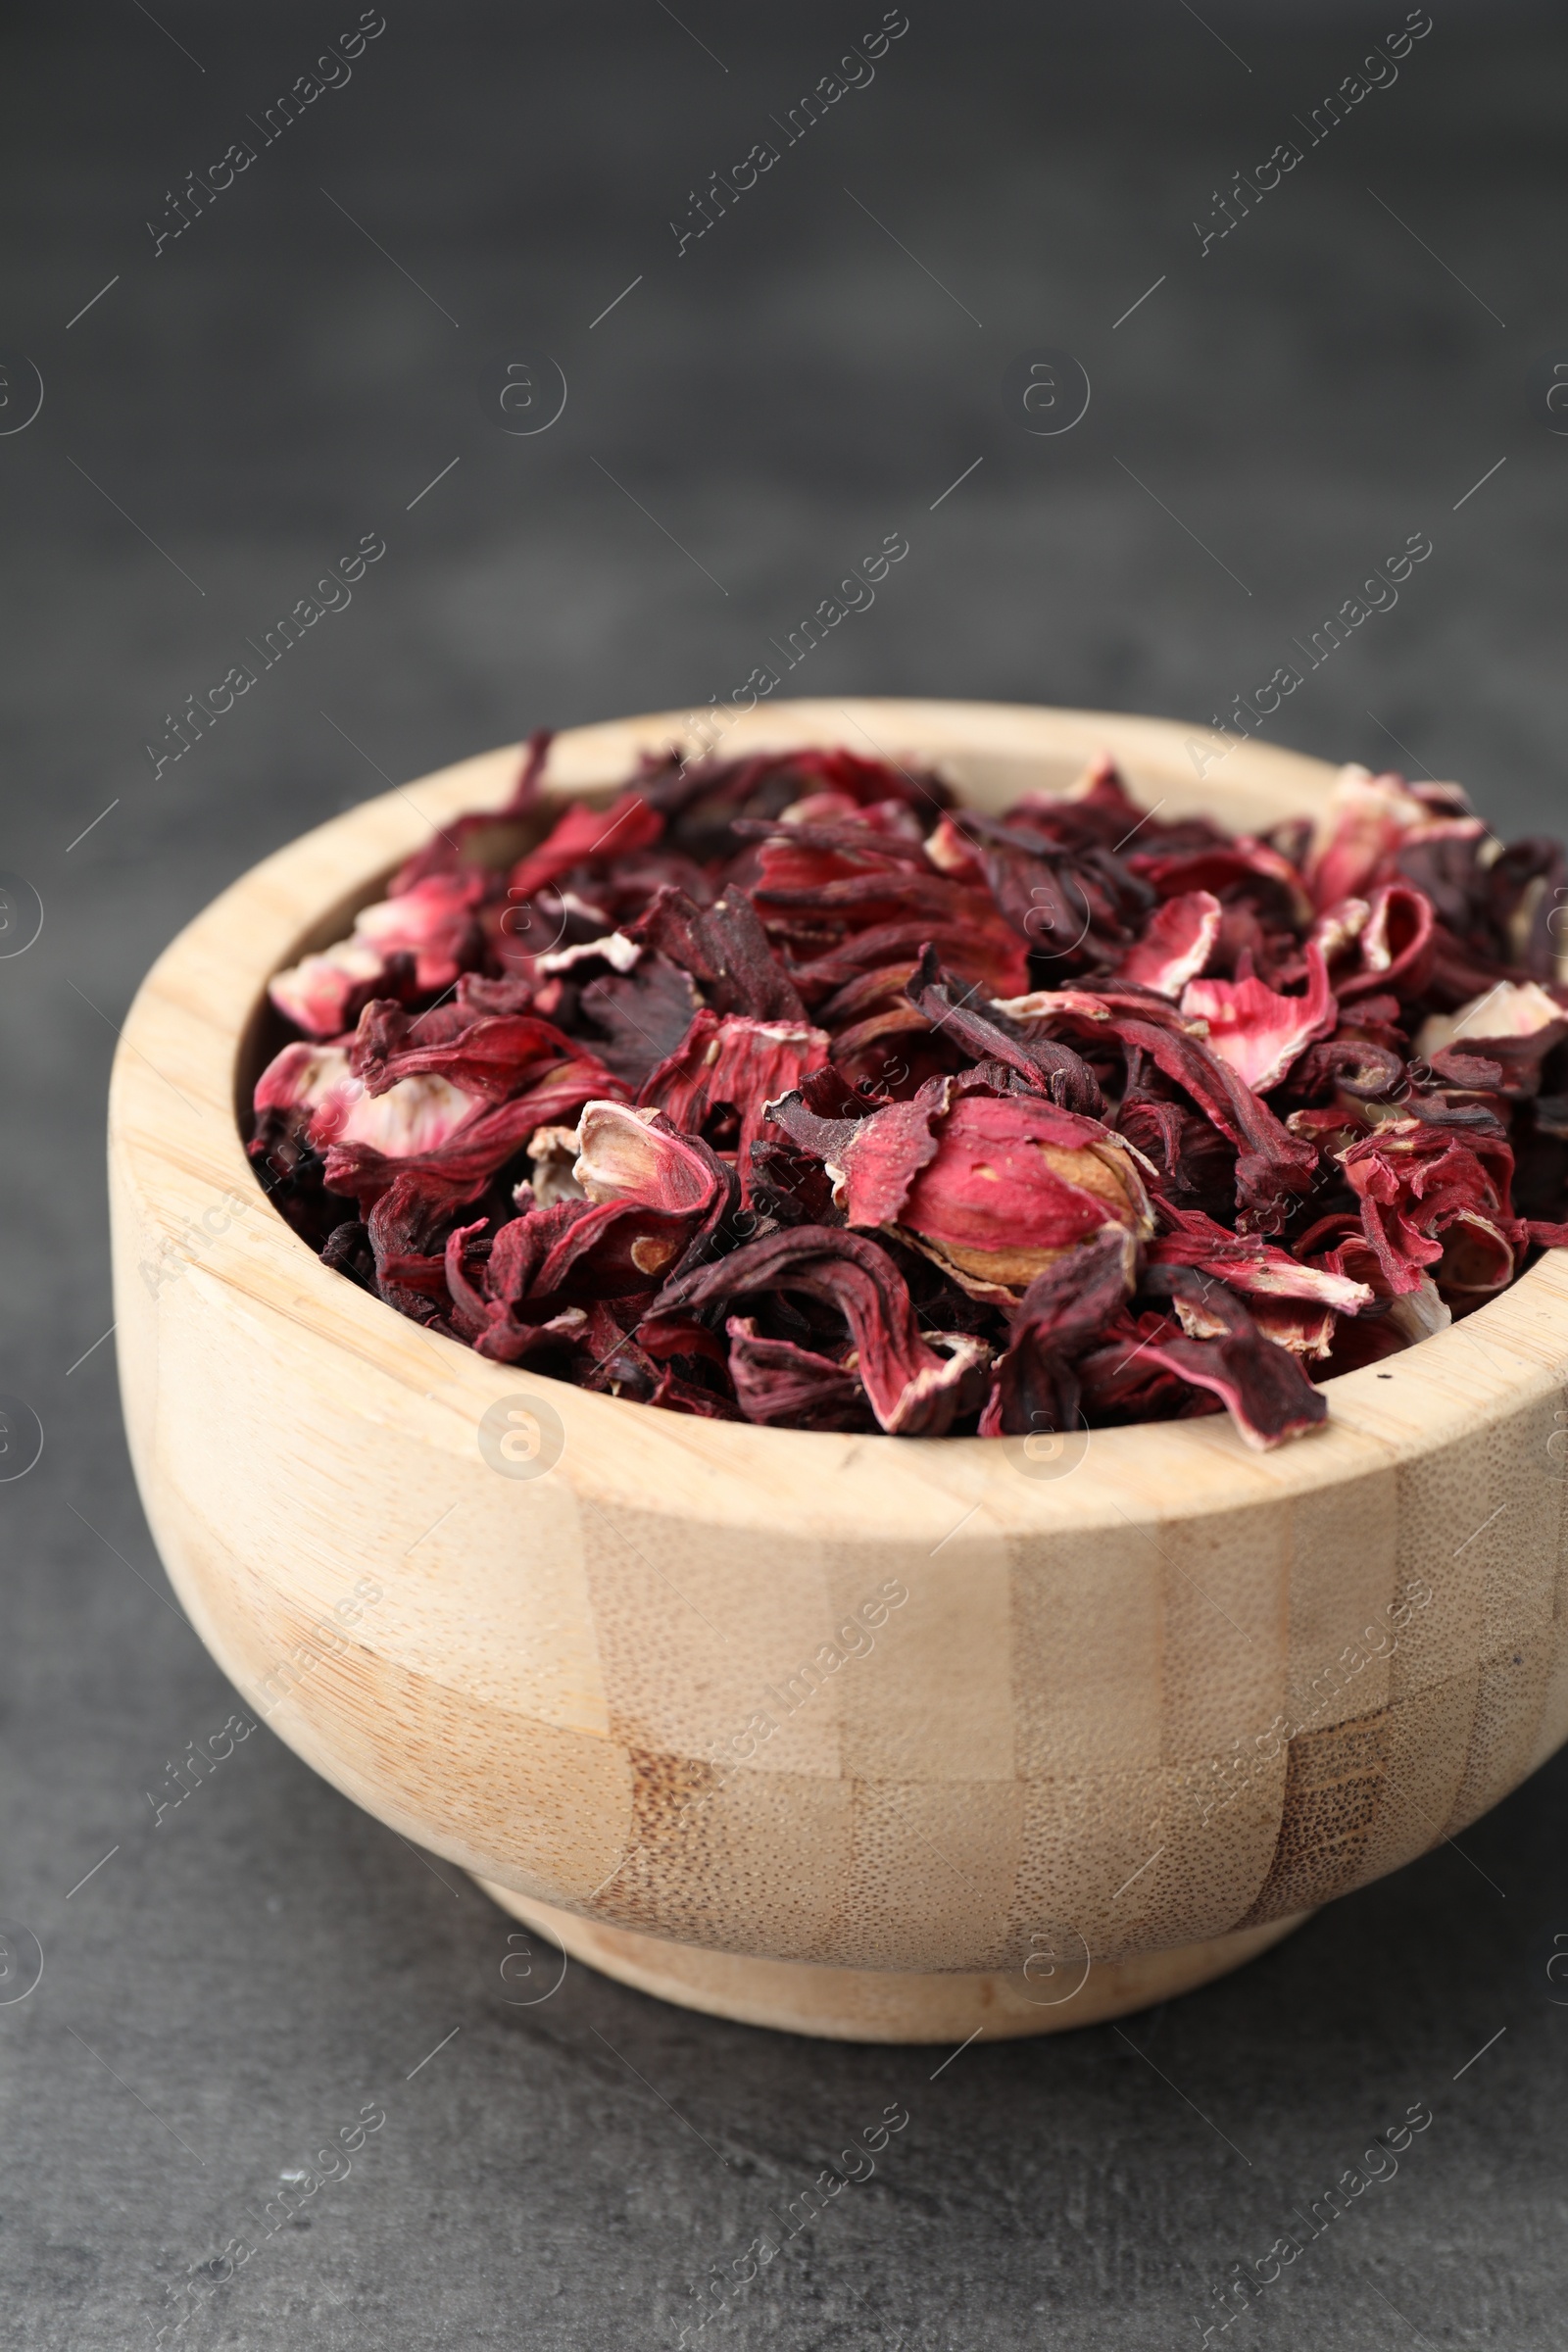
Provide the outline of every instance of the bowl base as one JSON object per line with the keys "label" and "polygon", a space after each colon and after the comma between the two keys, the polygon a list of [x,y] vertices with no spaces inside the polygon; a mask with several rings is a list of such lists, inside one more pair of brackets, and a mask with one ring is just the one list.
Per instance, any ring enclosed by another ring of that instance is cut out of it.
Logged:
{"label": "bowl base", "polygon": [[939,2043],[963,2039],[983,2031],[990,2039],[1033,2035],[1096,2024],[1159,2003],[1216,1980],[1266,1950],[1312,1916],[1309,1911],[1203,1940],[1124,1960],[1094,1963],[1066,1997],[1043,2001],[1051,1986],[1016,1973],[947,1974],[851,1969],[729,1954],[589,1922],[478,1877],[477,1884],[499,1906],[563,1948],[573,1959],[664,2001],[733,2021],[813,2036],[870,2043]]}

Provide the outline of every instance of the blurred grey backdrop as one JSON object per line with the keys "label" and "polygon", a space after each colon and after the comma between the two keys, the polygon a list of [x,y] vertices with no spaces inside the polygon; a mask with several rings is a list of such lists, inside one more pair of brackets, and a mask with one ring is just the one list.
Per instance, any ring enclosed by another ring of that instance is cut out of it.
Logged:
{"label": "blurred grey backdrop", "polygon": [[[146,1792],[232,1698],[172,1601],[137,1504],[119,1428],[101,1174],[103,1098],[117,1025],[146,964],[184,920],[252,860],[341,806],[529,728],[702,701],[738,684],[888,531],[908,536],[909,558],[790,678],[788,688],[1047,700],[1211,719],[1294,661],[1306,676],[1263,732],[1309,751],[1464,780],[1504,834],[1562,822],[1564,436],[1546,396],[1568,342],[1562,263],[1568,32],[1559,13],[1446,5],[1330,126],[1321,103],[1407,23],[1404,8],[907,6],[907,27],[808,131],[790,112],[884,12],[809,3],[775,19],[710,5],[400,6],[286,128],[274,107],[358,10],[65,0],[6,34],[0,444],[5,665],[0,862],[41,897],[42,936],[0,970],[7,1166],[0,1379],[44,1424],[38,1467],[1,1490],[5,1791],[0,1918],[37,1936],[44,1979],[0,2009],[0,2293],[19,2346],[364,2347],[673,2347],[706,2284],[887,2100],[912,2116],[879,2172],[796,2241],[706,2341],[880,2352],[1197,2345],[1226,2267],[1255,2255],[1412,2100],[1431,2101],[1436,2127],[1247,2321],[1260,2340],[1300,2347],[1562,2343],[1564,1995],[1546,1967],[1568,1936],[1558,1761],[1465,1839],[1333,1909],[1242,1976],[1117,2030],[942,2056],[808,2044],[693,2019],[574,1969],[550,2000],[519,2007],[506,1921],[465,1881],[354,1810],[263,1731],[156,1832]],[[156,763],[178,713],[367,532],[387,554],[185,759]],[[368,2102],[388,2119],[342,2180],[225,2283],[223,2246]],[[1400,594],[1312,670],[1293,652],[1413,532],[1433,543]],[[1071,431],[1026,431],[1018,364],[1044,349],[1073,354],[1093,392]],[[519,362],[542,420],[560,370],[567,405],[546,431],[503,430],[498,389]],[[739,192],[733,169],[769,139],[779,161]],[[1279,145],[1301,159],[1259,196]],[[256,159],[219,188],[234,141]]]}

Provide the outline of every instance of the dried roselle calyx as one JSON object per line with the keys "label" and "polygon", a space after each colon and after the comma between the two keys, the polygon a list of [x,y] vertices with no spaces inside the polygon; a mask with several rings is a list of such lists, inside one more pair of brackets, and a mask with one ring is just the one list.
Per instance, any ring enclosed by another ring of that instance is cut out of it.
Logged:
{"label": "dried roselle calyx", "polygon": [[1327,1400],[1305,1376],[1295,1351],[1268,1339],[1234,1290],[1210,1277],[1185,1267],[1150,1267],[1143,1286],[1152,1295],[1171,1298],[1181,1335],[1164,1334],[1148,1342],[1148,1352],[1162,1369],[1222,1398],[1244,1440],[1262,1450],[1320,1426],[1328,1416]]}
{"label": "dried roselle calyx", "polygon": [[586,1104],[576,1130],[577,1154],[572,1173],[583,1197],[594,1203],[630,1202],[673,1214],[705,1214],[726,1190],[728,1178],[712,1152],[696,1140],[687,1138],[661,1110],[651,1107],[632,1108],[609,1100]]}
{"label": "dried roselle calyx", "polygon": [[576,1024],[613,1076],[635,1093],[677,1049],[702,1005],[693,977],[656,951],[640,950],[631,967],[589,968],[577,984]]}
{"label": "dried roselle calyx", "polygon": [[909,1000],[935,1030],[945,1030],[960,1048],[976,1059],[1000,1059],[1062,1108],[1097,1115],[1104,1110],[1103,1097],[1091,1066],[1069,1047],[1045,1035],[1029,1038],[995,1002],[981,1010],[972,1005],[973,989],[961,989],[943,972],[933,949],[927,946],[908,985]]}
{"label": "dried roselle calyx", "polygon": [[1158,906],[1138,940],[1126,951],[1115,976],[1123,982],[1145,986],[1173,1001],[1179,999],[1184,988],[1205,970],[1220,935],[1223,913],[1220,902],[1209,890],[1202,889],[1177,895]]}
{"label": "dried roselle calyx", "polygon": [[1079,1428],[1082,1391],[1074,1364],[1123,1310],[1134,1283],[1119,1234],[1105,1229],[1076,1251],[1062,1255],[1034,1277],[1011,1316],[1009,1346],[996,1361],[979,1427],[980,1435],[1065,1435]]}
{"label": "dried roselle calyx", "polygon": [[1185,1017],[1205,1022],[1210,1050],[1237,1072],[1253,1094],[1266,1095],[1277,1087],[1311,1043],[1330,1034],[1341,1016],[1321,951],[1309,943],[1306,950],[1309,983],[1303,996],[1284,996],[1251,975],[1234,980],[1192,980],[1183,991],[1180,1008]]}
{"label": "dried roselle calyx", "polygon": [[726,1322],[730,1367],[741,1416],[760,1425],[838,1431],[876,1429],[877,1424],[858,1375],[844,1362],[785,1341],[758,1336],[754,1318],[733,1315]]}
{"label": "dried roselle calyx", "polygon": [[1212,820],[1142,808],[1104,755],[1064,790],[1028,789],[1001,816],[962,808],[939,775],[829,747],[718,760],[649,757],[603,807],[548,800],[546,735],[535,736],[506,807],[452,819],[340,940],[306,956],[270,984],[276,1050],[257,1085],[249,1147],[260,1182],[322,1261],[409,1316],[493,1359],[665,1411],[816,1432],[1008,1436],[1228,1411],[1248,1445],[1274,1446],[1322,1423],[1321,1381],[1412,1346],[1514,1281],[1541,1248],[1568,1247],[1568,974],[1560,939],[1568,855],[1545,840],[1498,848],[1456,787],[1344,769],[1321,815],[1233,838]]}
{"label": "dried roselle calyx", "polygon": [[777,1291],[800,1293],[828,1306],[842,1323],[850,1350],[837,1359],[842,1369],[854,1372],[881,1428],[893,1434],[940,1435],[979,1403],[978,1387],[990,1350],[972,1335],[932,1335],[947,1350],[928,1345],[914,1317],[906,1286],[888,1254],[865,1237],[841,1230],[808,1227],[781,1233],[751,1244],[672,1284],[659,1298],[661,1313]]}
{"label": "dried roselle calyx", "polygon": [[630,929],[630,937],[662,951],[700,985],[706,1004],[718,1013],[735,1012],[757,1019],[802,1020],[805,1008],[796,987],[773,955],[755,907],[743,893],[722,897],[708,908],[698,907],[681,891],[666,885]]}
{"label": "dried roselle calyx", "polygon": [[275,976],[269,988],[273,1006],[310,1037],[330,1038],[343,1033],[399,953],[413,956],[415,987],[419,994],[441,992],[479,960],[481,938],[476,911],[490,885],[479,874],[434,875],[416,882],[403,894],[361,909],[350,939]]}
{"label": "dried roselle calyx", "polygon": [[766,1106],[771,1099],[798,1086],[808,1071],[824,1066],[830,1046],[826,1032],[802,1021],[762,1021],[736,1014],[718,1015],[705,1007],[697,1014],[679,1047],[644,1082],[639,1101],[664,1110],[677,1128],[700,1134],[715,1109],[728,1108],[739,1120],[734,1149],[745,1201],[750,1204],[751,1151],[769,1125]]}

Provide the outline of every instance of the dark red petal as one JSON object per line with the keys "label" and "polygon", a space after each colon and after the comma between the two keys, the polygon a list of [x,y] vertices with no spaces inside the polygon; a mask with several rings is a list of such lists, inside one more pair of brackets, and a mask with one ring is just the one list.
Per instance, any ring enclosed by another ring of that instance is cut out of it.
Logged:
{"label": "dark red petal", "polygon": [[1015,1070],[1061,1107],[1100,1116],[1106,1107],[1093,1070],[1071,1048],[1046,1037],[1030,1040],[994,1002],[983,1006],[975,1003],[976,989],[960,987],[943,971],[934,949],[927,943],[908,990],[909,998],[933,1026],[977,1059],[996,1058]]}
{"label": "dark red petal", "polygon": [[873,1429],[876,1425],[859,1378],[832,1358],[782,1340],[758,1337],[753,1318],[731,1316],[725,1326],[730,1345],[729,1365],[740,1409],[748,1420],[761,1425],[819,1430]]}
{"label": "dark red petal", "polygon": [[1061,1258],[1034,1278],[1012,1316],[1010,1345],[997,1360],[979,1432],[982,1436],[1066,1434],[1079,1427],[1080,1389],[1072,1362],[1102,1337],[1108,1324],[1124,1308],[1130,1286],[1128,1258],[1119,1233],[1103,1231],[1068,1256]]}
{"label": "dark red petal", "polygon": [[1309,1191],[1318,1162],[1315,1148],[1292,1135],[1232,1069],[1194,1038],[1175,1033],[1139,1018],[1116,1013],[1111,1021],[1122,1041],[1141,1047],[1159,1069],[1182,1086],[1238,1151],[1237,1188],[1246,1222],[1252,1223],[1282,1213],[1291,1198]]}
{"label": "dark red petal", "polygon": [[[442,1076],[466,1093],[496,1103],[506,1101],[547,1074],[553,1063],[593,1058],[552,1023],[529,1013],[474,1014],[455,1005],[443,1005],[427,1014],[411,1016],[402,1006],[381,1000],[365,1007],[350,1052],[351,1066],[371,1097],[379,1096],[405,1077],[427,1073]],[[607,1069],[603,1074],[607,1091],[617,1083]]]}
{"label": "dark red petal", "polygon": [[658,892],[651,906],[627,929],[629,936],[662,952],[700,984],[713,1011],[732,1012],[762,1020],[804,1021],[805,1009],[800,995],[769,947],[766,934],[749,899],[739,891],[724,894],[710,908],[700,908],[681,891],[668,885]]}
{"label": "dark red petal", "polygon": [[771,1101],[798,1088],[806,1074],[826,1064],[830,1042],[826,1032],[800,1021],[764,1021],[704,1009],[697,1014],[679,1048],[647,1078],[638,1101],[662,1108],[677,1128],[698,1134],[710,1113],[721,1105],[732,1106],[741,1119],[737,1160],[745,1203],[750,1204],[751,1149],[770,1125],[766,1107]]}
{"label": "dark red petal", "polygon": [[1328,1417],[1327,1399],[1307,1379],[1296,1355],[1263,1336],[1240,1299],[1223,1285],[1185,1268],[1151,1268],[1144,1281],[1149,1292],[1172,1297],[1179,1310],[1213,1336],[1166,1336],[1145,1344],[1155,1363],[1222,1398],[1243,1438],[1254,1447],[1267,1448],[1323,1423]]}
{"label": "dark red petal", "polygon": [[803,1292],[834,1306],[846,1321],[855,1350],[857,1371],[882,1429],[896,1435],[943,1435],[955,1417],[978,1404],[977,1379],[989,1352],[981,1343],[960,1335],[950,1339],[951,1354],[940,1355],[922,1340],[906,1283],[886,1251],[862,1236],[832,1228],[799,1227],[769,1236],[673,1283],[660,1297],[656,1310],[664,1313],[774,1289]]}

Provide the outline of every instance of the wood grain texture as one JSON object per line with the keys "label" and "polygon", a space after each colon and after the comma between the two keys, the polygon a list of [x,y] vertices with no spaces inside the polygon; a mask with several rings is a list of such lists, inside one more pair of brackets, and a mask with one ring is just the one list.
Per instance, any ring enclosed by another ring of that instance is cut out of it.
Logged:
{"label": "wood grain texture", "polygon": [[[499,1366],[416,1326],[319,1264],[254,1185],[237,1121],[255,1072],[267,977],[342,931],[435,822],[505,799],[517,769],[515,747],[448,769],[336,818],[255,868],[193,922],[154,966],[126,1018],[109,1114],[118,1338],[125,1414],[144,1503],[172,1579],[203,1639],[247,1698],[316,1769],[385,1822],[539,1911],[718,1954],[819,1967],[821,2032],[852,2033],[885,2001],[846,1993],[841,1972],[1004,1978],[1070,1931],[1101,1965],[1132,1962],[1286,1921],[1418,1855],[1494,1803],[1568,1737],[1568,1488],[1555,1453],[1568,1367],[1568,1252],[1551,1252],[1504,1296],[1409,1352],[1329,1383],[1329,1426],[1267,1456],[1249,1451],[1224,1418],[1097,1432],[1069,1476],[1029,1476],[1005,1443],[805,1434],[687,1419]],[[966,799],[995,808],[1029,784],[1062,785],[1108,747],[1138,799],[1257,827],[1319,805],[1333,769],[1261,745],[1233,746],[1200,782],[1188,746],[1225,747],[1203,731],[1153,720],[989,705],[783,702],[735,721],[720,750],[834,743],[944,767]],[[608,799],[643,751],[682,737],[667,714],[567,732],[551,752],[552,792]],[[500,1476],[479,1451],[481,1417],[520,1394],[560,1419],[561,1459],[537,1478]],[[833,1665],[835,1630],[890,1580],[905,1590],[863,1654]],[[1380,1658],[1354,1648],[1422,1580],[1432,1592]],[[950,2032],[954,1985],[931,1993]]]}

